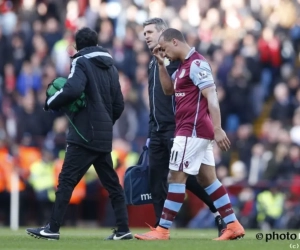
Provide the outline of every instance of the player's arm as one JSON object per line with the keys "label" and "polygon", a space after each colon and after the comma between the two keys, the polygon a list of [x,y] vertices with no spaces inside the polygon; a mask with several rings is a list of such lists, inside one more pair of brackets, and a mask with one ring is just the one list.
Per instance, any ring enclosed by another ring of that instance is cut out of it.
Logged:
{"label": "player's arm", "polygon": [[173,95],[174,93],[174,87],[173,82],[164,64],[158,64],[159,66],[159,76],[162,87],[163,90],[165,95]]}
{"label": "player's arm", "polygon": [[202,90],[202,95],[207,99],[208,103],[208,107],[209,111],[212,121],[214,127],[214,131],[223,129],[222,128],[221,125],[221,117],[219,104],[217,94],[215,85],[211,86]]}
{"label": "player's arm", "polygon": [[163,90],[165,95],[173,95],[174,93],[174,88],[172,80],[164,63],[164,58],[159,50],[159,44],[158,46],[154,48],[153,53],[157,60],[158,64],[159,72],[159,76],[162,87]]}
{"label": "player's arm", "polygon": [[195,85],[199,88],[203,96],[207,99],[209,112],[211,117],[214,129],[215,139],[218,145],[222,150],[227,151],[230,146],[230,142],[225,133],[222,129],[221,124],[221,117],[219,103],[217,95],[216,88],[212,74],[211,69],[209,65],[206,61],[198,60],[194,60],[191,65],[190,72],[190,77]]}

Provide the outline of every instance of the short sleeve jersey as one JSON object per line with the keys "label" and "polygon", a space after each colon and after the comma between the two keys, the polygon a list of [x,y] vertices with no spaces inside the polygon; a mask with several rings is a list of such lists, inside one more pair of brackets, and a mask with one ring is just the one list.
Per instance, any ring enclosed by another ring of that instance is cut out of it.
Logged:
{"label": "short sleeve jersey", "polygon": [[184,62],[182,62],[172,76],[174,83],[176,106],[176,114],[175,118],[176,122],[175,136],[183,136],[203,138],[212,140],[214,138],[213,125],[209,112],[207,99],[201,94],[202,90],[209,87],[214,86],[214,81],[211,69],[209,64],[204,57],[192,48],[186,58]]}

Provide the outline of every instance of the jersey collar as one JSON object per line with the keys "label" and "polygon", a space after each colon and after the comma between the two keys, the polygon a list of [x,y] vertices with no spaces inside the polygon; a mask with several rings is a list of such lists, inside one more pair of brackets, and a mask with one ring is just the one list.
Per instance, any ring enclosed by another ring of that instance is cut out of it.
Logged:
{"label": "jersey collar", "polygon": [[189,52],[185,58],[185,59],[189,59],[191,56],[195,51],[195,47],[192,47]]}

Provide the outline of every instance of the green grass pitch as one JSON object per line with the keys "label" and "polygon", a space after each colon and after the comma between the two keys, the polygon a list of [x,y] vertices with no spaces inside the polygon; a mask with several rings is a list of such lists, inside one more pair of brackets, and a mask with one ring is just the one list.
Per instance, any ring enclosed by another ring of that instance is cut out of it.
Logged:
{"label": "green grass pitch", "polygon": [[[17,231],[12,231],[8,228],[1,227],[0,230],[0,249],[3,250],[95,250],[134,250],[138,249],[145,250],[158,250],[162,249],[171,250],[232,250],[269,250],[300,249],[300,241],[298,237],[299,232],[294,231],[289,233],[297,233],[297,240],[273,240],[265,243],[265,239],[261,240],[256,240],[256,235],[260,231],[247,230],[245,238],[241,240],[221,242],[212,241],[211,239],[216,237],[216,230],[196,230],[174,229],[171,232],[171,240],[167,241],[140,241],[135,239],[130,241],[105,241],[104,238],[111,234],[111,230],[107,229],[85,228],[69,228],[65,227],[61,228],[61,237],[59,241],[51,241],[33,238],[27,235],[24,227]],[[148,230],[144,228],[142,229],[133,229],[132,233],[145,232]],[[276,231],[276,233],[285,233],[288,231]]]}

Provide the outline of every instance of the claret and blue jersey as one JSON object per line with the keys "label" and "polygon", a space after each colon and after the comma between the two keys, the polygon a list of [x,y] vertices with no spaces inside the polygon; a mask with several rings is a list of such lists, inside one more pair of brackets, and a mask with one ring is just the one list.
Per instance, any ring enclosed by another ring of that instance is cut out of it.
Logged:
{"label": "claret and blue jersey", "polygon": [[201,93],[202,90],[209,87],[214,86],[214,81],[209,64],[204,57],[192,48],[188,54],[184,62],[180,64],[178,68],[171,77],[174,83],[176,106],[176,126],[175,135],[180,136],[195,137],[213,140],[214,138],[213,125],[209,113],[207,100]]}

